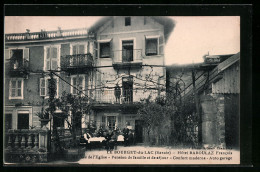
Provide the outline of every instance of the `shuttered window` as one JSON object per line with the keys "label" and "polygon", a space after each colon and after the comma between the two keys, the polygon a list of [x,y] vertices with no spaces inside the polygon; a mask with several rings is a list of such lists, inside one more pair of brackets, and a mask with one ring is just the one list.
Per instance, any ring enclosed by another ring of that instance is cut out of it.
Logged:
{"label": "shuttered window", "polygon": [[[48,86],[50,81],[50,78],[40,78],[40,90],[39,88],[40,92],[40,96],[44,96],[44,97],[48,98],[49,94],[49,90]],[[56,93],[55,95],[57,98],[58,94],[58,79],[56,78],[54,78],[56,84],[55,88],[56,86]]]}
{"label": "shuttered window", "polygon": [[60,66],[60,47],[58,46],[47,46],[49,47],[45,47],[45,70],[58,70],[58,69]]}
{"label": "shuttered window", "polygon": [[72,55],[81,54],[85,54],[85,45],[83,44],[75,44],[77,45],[72,45]]}
{"label": "shuttered window", "polygon": [[11,81],[10,79],[9,95],[9,99],[23,99],[23,79],[12,79]]}
{"label": "shuttered window", "polygon": [[149,56],[154,55],[158,55],[158,39],[156,38],[152,38],[154,39],[146,39],[146,55]]}
{"label": "shuttered window", "polygon": [[85,78],[82,74],[81,76],[72,76],[71,79],[71,85],[74,87],[71,87],[71,94],[76,95],[80,92],[77,90],[81,90],[79,91],[84,93],[85,85]]}
{"label": "shuttered window", "polygon": [[164,53],[164,37],[162,36],[156,35],[158,36],[146,36],[145,39],[145,43],[146,47],[145,50],[146,56],[159,55],[163,55]]}

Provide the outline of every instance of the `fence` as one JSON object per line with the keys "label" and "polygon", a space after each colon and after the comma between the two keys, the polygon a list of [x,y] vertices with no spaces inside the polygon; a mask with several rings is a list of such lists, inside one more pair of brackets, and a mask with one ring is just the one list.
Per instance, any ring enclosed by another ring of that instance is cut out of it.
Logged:
{"label": "fence", "polygon": [[94,99],[96,102],[105,103],[112,103],[129,104],[134,103],[141,102],[149,97],[152,99],[150,100],[155,100],[155,98],[159,96],[159,92],[158,90],[146,89],[148,90],[140,89],[123,89],[123,88],[118,91],[118,92],[113,89],[98,89],[94,91]]}

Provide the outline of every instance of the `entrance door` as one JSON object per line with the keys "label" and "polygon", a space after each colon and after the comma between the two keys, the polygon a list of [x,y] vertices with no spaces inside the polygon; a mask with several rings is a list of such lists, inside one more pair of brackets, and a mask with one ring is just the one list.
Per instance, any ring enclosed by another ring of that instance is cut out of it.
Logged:
{"label": "entrance door", "polygon": [[127,41],[122,41],[122,61],[125,62],[129,62],[133,61],[133,40],[129,40]]}
{"label": "entrance door", "polygon": [[107,121],[108,127],[110,130],[114,130],[115,128],[116,120],[116,116],[107,116]]}
{"label": "entrance door", "polygon": [[131,77],[126,77],[128,78],[123,78],[122,86],[123,88],[123,95],[125,103],[132,103],[133,101],[133,82]]}
{"label": "entrance door", "polygon": [[142,143],[143,141],[143,121],[141,120],[135,120],[135,136],[136,138],[135,139],[136,143]]}

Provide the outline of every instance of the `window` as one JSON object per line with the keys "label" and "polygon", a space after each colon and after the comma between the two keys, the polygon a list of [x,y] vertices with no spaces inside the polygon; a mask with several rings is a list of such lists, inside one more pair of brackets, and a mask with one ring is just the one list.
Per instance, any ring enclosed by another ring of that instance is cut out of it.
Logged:
{"label": "window", "polygon": [[78,56],[72,56],[74,57],[70,58],[70,62],[71,66],[77,66],[81,64],[79,63],[83,63],[85,62],[81,57],[83,56],[79,56],[85,54],[86,54],[85,49],[85,45],[83,44],[72,44],[71,46],[71,50],[70,54],[73,55],[80,55]]}
{"label": "window", "polygon": [[72,45],[72,55],[81,54],[85,54],[85,48],[84,44],[74,44],[76,45]]}
{"label": "window", "polygon": [[29,129],[29,114],[23,113],[20,114],[18,113],[17,129]]}
{"label": "window", "polygon": [[131,24],[131,17],[125,17],[125,26],[130,26]]}
{"label": "window", "polygon": [[45,61],[44,66],[45,64],[45,70],[57,70],[60,66],[60,47],[58,46],[47,46],[49,47],[45,47],[45,51],[43,52],[45,52],[44,57],[45,57]]}
{"label": "window", "polygon": [[12,114],[5,114],[5,130],[12,129]]}
{"label": "window", "polygon": [[106,58],[110,57],[110,42],[105,42],[107,43],[100,43],[100,58]]}
{"label": "window", "polygon": [[10,65],[11,69],[15,70],[20,69],[24,67],[28,67],[29,63],[29,48],[26,48],[22,49],[6,49],[5,52],[5,58],[8,59],[10,58]]}
{"label": "window", "polygon": [[110,130],[114,130],[116,126],[116,116],[107,116],[107,125]]}
{"label": "window", "polygon": [[[49,91],[48,87],[50,80],[49,76],[48,78],[40,78],[40,96],[45,96],[47,99],[49,96]],[[59,96],[58,95],[58,79],[56,78],[54,78],[56,85],[56,92],[55,97]]]}
{"label": "window", "polygon": [[78,76],[72,76],[71,79],[71,85],[73,85],[73,87],[71,87],[71,94],[76,95],[80,92],[77,90],[81,90],[81,92],[84,92],[85,86],[85,77],[82,75]]}
{"label": "window", "polygon": [[152,38],[150,39],[146,39],[146,55],[149,56],[154,55],[158,55],[158,38]]}
{"label": "window", "polygon": [[133,40],[126,40],[122,41],[122,61],[124,62],[128,62],[133,61],[133,53],[134,55],[133,51],[133,47],[134,45]]}
{"label": "window", "polygon": [[9,95],[9,99],[23,99],[23,79],[12,79],[10,80]]}

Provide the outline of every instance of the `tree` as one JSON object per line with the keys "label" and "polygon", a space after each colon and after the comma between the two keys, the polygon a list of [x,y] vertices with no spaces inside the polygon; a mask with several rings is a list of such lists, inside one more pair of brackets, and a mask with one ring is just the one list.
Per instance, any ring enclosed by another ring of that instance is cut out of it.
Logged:
{"label": "tree", "polygon": [[64,116],[63,116],[67,124],[71,134],[72,134],[72,139],[73,141],[71,147],[75,147],[77,146],[76,135],[80,133],[81,135],[82,129],[81,127],[82,121],[81,121],[83,113],[84,114],[89,113],[90,107],[89,109],[88,98],[87,96],[80,95],[76,95],[68,94],[65,92],[63,92],[61,97],[55,100],[55,103],[58,109],[59,109],[63,112]]}
{"label": "tree", "polygon": [[[174,111],[173,107],[169,106],[166,105],[166,101],[165,97],[158,97],[155,102],[151,102],[148,98],[145,102],[142,107],[138,110],[138,114],[139,114],[141,120],[143,120],[144,125],[148,140],[146,141],[151,144],[155,141],[156,145],[160,142],[160,138],[165,137],[163,138],[168,138],[170,130],[170,126],[169,121],[171,115]],[[153,133],[153,137],[151,137],[151,133]],[[164,139],[165,141],[169,139]]]}

